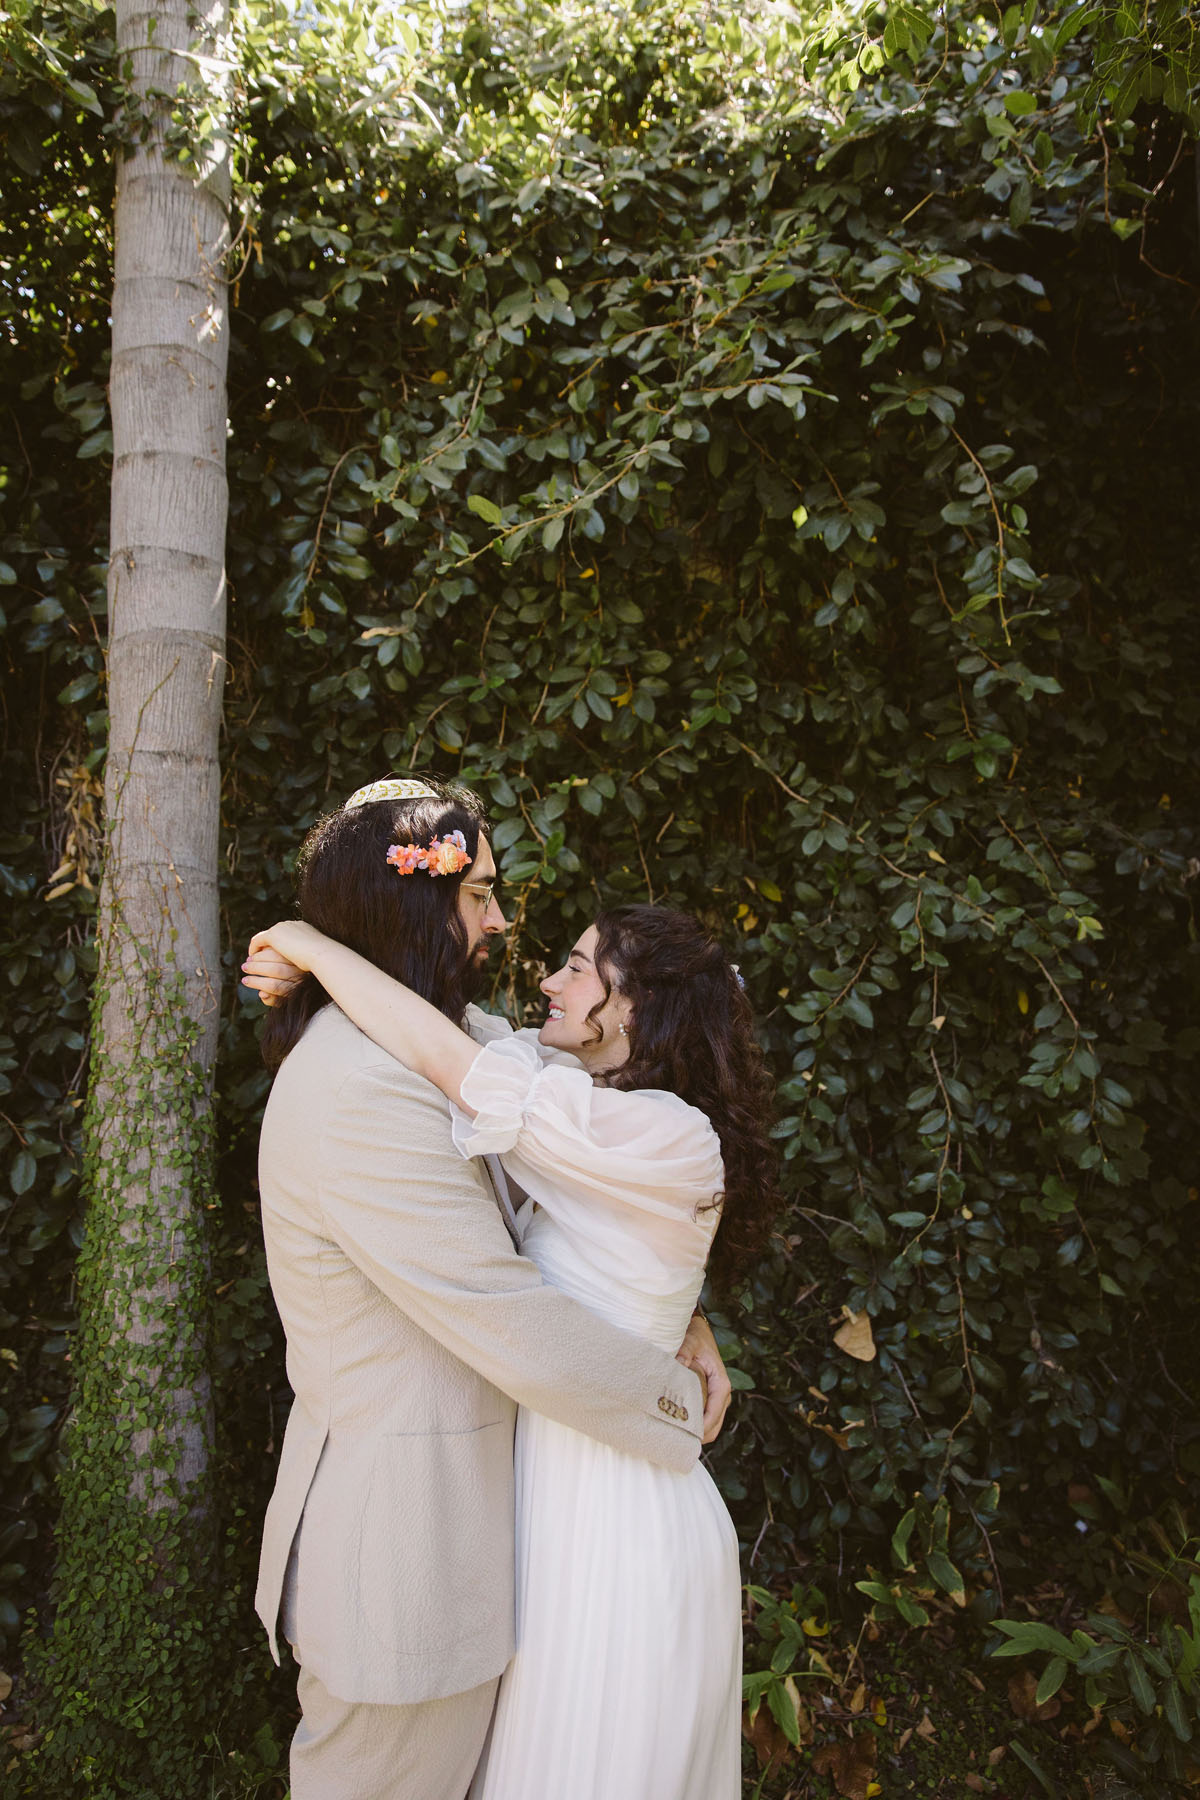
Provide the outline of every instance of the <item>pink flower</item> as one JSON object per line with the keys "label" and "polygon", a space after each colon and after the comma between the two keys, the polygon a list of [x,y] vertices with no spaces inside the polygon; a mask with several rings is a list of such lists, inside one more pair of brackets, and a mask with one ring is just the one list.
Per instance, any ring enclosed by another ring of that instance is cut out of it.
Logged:
{"label": "pink flower", "polygon": [[432,876],[455,874],[469,866],[471,860],[463,831],[457,830],[439,840],[434,838],[426,849],[413,844],[391,846],[387,853],[387,862],[401,874],[410,874],[419,869],[427,870]]}
{"label": "pink flower", "polygon": [[387,852],[387,862],[401,874],[411,874],[420,866],[423,854],[417,845],[392,845]]}

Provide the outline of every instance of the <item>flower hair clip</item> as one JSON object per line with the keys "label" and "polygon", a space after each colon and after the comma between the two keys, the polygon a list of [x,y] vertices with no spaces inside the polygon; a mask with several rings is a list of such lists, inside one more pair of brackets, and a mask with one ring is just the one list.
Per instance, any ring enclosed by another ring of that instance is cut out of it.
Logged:
{"label": "flower hair clip", "polygon": [[471,859],[463,832],[456,830],[440,839],[432,839],[427,849],[415,844],[392,845],[388,850],[386,860],[399,874],[407,875],[423,869],[433,876],[456,874],[469,866]]}

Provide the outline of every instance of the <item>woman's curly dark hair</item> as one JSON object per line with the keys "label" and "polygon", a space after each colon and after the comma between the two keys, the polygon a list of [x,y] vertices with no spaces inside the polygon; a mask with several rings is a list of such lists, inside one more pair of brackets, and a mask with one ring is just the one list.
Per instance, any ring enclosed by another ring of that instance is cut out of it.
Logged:
{"label": "woman's curly dark hair", "polygon": [[774,1091],[754,1029],[752,1012],[736,972],[722,947],[693,916],[671,908],[649,905],[626,905],[603,911],[595,921],[598,937],[594,962],[606,995],[588,1017],[594,1019],[614,988],[632,1002],[627,1063],[606,1075],[607,1085],[620,1089],[659,1089],[672,1091],[707,1115],[720,1140],[725,1176],[722,1211],[709,1271],[727,1288],[763,1249],[780,1202],[777,1184],[778,1157],[769,1133]]}

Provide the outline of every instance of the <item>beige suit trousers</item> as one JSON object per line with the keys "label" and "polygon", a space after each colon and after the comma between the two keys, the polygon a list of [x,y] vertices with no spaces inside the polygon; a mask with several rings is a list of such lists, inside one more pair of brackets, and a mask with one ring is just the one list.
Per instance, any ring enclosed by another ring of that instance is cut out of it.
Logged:
{"label": "beige suit trousers", "polygon": [[437,1700],[401,1705],[346,1702],[330,1695],[317,1678],[300,1667],[298,1693],[304,1714],[292,1741],[290,1761],[291,1800],[464,1800],[483,1748],[494,1705],[498,1678],[464,1693]]}
{"label": "beige suit trousers", "polygon": [[[490,1725],[499,1678],[446,1698],[408,1704],[380,1704],[342,1700],[329,1693],[319,1679],[300,1664],[297,1691],[303,1714],[290,1751],[291,1800],[465,1800]],[[290,1639],[294,1616],[294,1587],[297,1560],[293,1552],[285,1581],[282,1624]]]}

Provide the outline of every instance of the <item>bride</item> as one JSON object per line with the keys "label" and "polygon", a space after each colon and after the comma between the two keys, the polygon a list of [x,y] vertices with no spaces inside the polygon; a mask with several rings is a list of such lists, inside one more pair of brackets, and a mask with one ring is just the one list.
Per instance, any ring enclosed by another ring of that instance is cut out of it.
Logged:
{"label": "bride", "polygon": [[[738,973],[696,919],[673,909],[635,904],[603,912],[575,943],[563,967],[540,984],[549,1004],[541,1029],[520,1031],[480,1047],[438,1010],[344,946],[297,921],[255,935],[245,969],[267,998],[282,990],[280,976],[310,970],[333,1001],[382,1048],[439,1087],[452,1101],[454,1141],[464,1158],[498,1152],[507,1175],[528,1195],[517,1216],[521,1250],[549,1281],[612,1321],[674,1351],[687,1327],[709,1262],[718,1277],[740,1270],[763,1242],[776,1201],[769,1086]],[[740,1578],[735,1528],[706,1469],[674,1475],[522,1408],[517,1425],[517,1651],[502,1679],[490,1736],[469,1800],[736,1800],[740,1792]]]}

